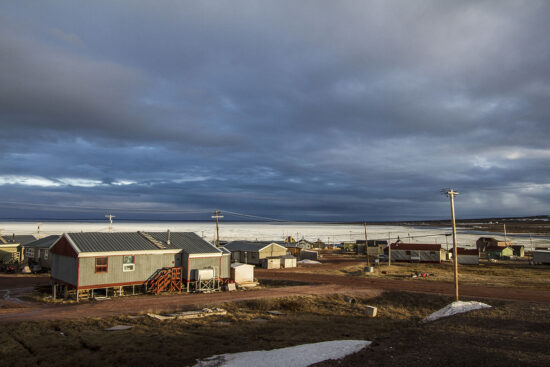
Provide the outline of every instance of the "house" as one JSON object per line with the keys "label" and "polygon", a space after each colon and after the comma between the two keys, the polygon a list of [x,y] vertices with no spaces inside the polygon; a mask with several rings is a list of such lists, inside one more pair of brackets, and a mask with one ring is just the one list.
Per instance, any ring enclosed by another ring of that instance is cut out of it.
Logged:
{"label": "house", "polygon": [[513,255],[519,257],[524,257],[525,254],[524,245],[513,245],[511,246],[513,250]]}
{"label": "house", "polygon": [[510,241],[498,241],[497,239],[490,237],[480,237],[476,242],[476,246],[479,251],[481,252],[485,252],[486,248],[489,247],[505,247],[513,245],[514,244]]}
{"label": "house", "polygon": [[550,264],[550,248],[544,247],[546,248],[537,247],[533,252],[533,262],[536,264]]}
{"label": "house", "polygon": [[262,259],[273,257],[280,257],[287,254],[287,247],[272,241],[233,241],[228,243],[225,247],[227,250],[231,251],[232,261],[242,263],[248,264],[261,265]]}
{"label": "house", "polygon": [[325,249],[326,246],[325,243],[318,238],[314,243],[314,248],[323,249]]}
{"label": "house", "polygon": [[[457,247],[457,254],[458,264],[465,265],[479,265],[479,251],[476,249],[471,249],[461,248]],[[451,249],[452,253],[454,253],[454,249]]]}
{"label": "house", "polygon": [[61,237],[58,235],[51,235],[46,237],[36,240],[25,245],[24,251],[25,255],[25,259],[28,261],[29,265],[39,265],[43,269],[51,269],[51,262],[50,247]]}
{"label": "house", "polygon": [[297,241],[294,245],[299,248],[304,249],[311,249],[316,247],[315,243],[308,241],[303,238],[301,240]]}
{"label": "house", "polygon": [[343,242],[342,242],[340,247],[346,252],[357,252],[356,248],[357,246],[355,242],[347,241]]}
{"label": "house", "polygon": [[[441,261],[445,260],[446,255],[446,251],[442,248],[441,244],[427,244],[407,243],[398,242],[391,244],[391,261],[404,262],[422,262],[441,263]],[[389,247],[384,250],[385,255],[389,255]]]}
{"label": "house", "polygon": [[289,254],[296,257],[299,257],[302,250],[301,248],[294,246],[294,243],[284,243],[284,245],[286,248]]}
{"label": "house", "polygon": [[209,283],[229,278],[230,270],[227,261],[223,261],[223,252],[194,233],[188,232],[176,232],[172,233],[168,232],[142,232],[108,233],[91,232],[83,233],[65,233],[50,247],[51,261],[51,277],[55,297],[58,289],[63,291],[76,290],[77,301],[80,291],[89,290],[93,291],[99,288],[108,289],[113,288],[118,289],[119,294],[123,293],[125,287],[132,287],[132,293],[139,286],[157,293],[169,287],[170,290],[189,290],[197,286],[203,290],[202,280],[208,278]]}
{"label": "house", "polygon": [[357,253],[365,255],[368,251],[369,256],[377,257],[379,255],[384,253],[384,248],[386,248],[388,243],[386,240],[370,240],[366,241],[368,246],[365,246],[365,240],[356,240],[356,245]]}
{"label": "house", "polygon": [[14,234],[10,236],[4,235],[0,237],[0,264],[11,264],[18,263],[23,261],[25,257],[24,252],[24,246],[27,244],[36,240],[35,236],[29,235],[16,235]]}
{"label": "house", "polygon": [[485,248],[485,252],[488,259],[495,259],[500,260],[509,258],[509,257],[514,255],[513,247],[492,246]]}

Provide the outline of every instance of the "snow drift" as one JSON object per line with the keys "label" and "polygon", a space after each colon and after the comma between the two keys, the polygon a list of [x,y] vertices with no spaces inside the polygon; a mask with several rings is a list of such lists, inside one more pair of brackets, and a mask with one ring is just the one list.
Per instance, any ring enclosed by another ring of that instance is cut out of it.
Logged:
{"label": "snow drift", "polygon": [[424,319],[423,322],[429,322],[434,321],[439,319],[461,313],[465,313],[474,310],[480,309],[491,308],[491,306],[484,303],[474,301],[466,302],[460,301],[456,301],[433,313]]}
{"label": "snow drift", "polygon": [[358,340],[337,340],[296,346],[266,351],[256,351],[228,354],[216,355],[197,361],[194,367],[247,367],[251,366],[274,367],[286,366],[301,367],[305,367],[323,361],[331,359],[339,359],[359,351],[372,343],[370,341]]}

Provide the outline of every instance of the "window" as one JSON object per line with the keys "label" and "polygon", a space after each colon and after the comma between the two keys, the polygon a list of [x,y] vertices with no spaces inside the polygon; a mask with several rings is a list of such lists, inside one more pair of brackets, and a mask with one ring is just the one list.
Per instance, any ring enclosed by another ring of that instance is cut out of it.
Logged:
{"label": "window", "polygon": [[96,258],[95,259],[95,272],[98,273],[107,272],[108,270],[108,257],[98,257]]}
{"label": "window", "polygon": [[34,257],[34,249],[32,248],[26,248],[25,251],[25,256],[28,257]]}
{"label": "window", "polygon": [[123,272],[135,271],[135,256],[131,255],[127,256],[123,256]]}
{"label": "window", "polygon": [[436,252],[434,251],[430,251],[431,256],[432,255],[436,255]]}
{"label": "window", "polygon": [[45,249],[43,255],[44,260],[48,260],[49,252],[49,250],[47,249]]}
{"label": "window", "polygon": [[406,251],[406,255],[411,255],[411,251]]}

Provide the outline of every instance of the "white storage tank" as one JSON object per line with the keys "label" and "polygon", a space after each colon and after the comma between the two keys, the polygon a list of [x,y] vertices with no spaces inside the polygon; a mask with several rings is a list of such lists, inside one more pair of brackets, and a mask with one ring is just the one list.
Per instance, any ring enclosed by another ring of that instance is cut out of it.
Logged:
{"label": "white storage tank", "polygon": [[215,269],[210,268],[208,269],[196,269],[195,272],[195,279],[198,280],[204,281],[213,279],[215,277],[214,270]]}

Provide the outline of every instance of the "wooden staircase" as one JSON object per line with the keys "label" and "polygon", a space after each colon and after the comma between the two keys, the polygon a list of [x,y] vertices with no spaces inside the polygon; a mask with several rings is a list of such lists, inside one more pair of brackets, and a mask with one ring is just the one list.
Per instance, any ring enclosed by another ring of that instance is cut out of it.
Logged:
{"label": "wooden staircase", "polygon": [[175,292],[181,292],[183,283],[183,267],[166,267],[161,269],[157,273],[147,284],[148,290],[154,293],[158,294],[164,291]]}

